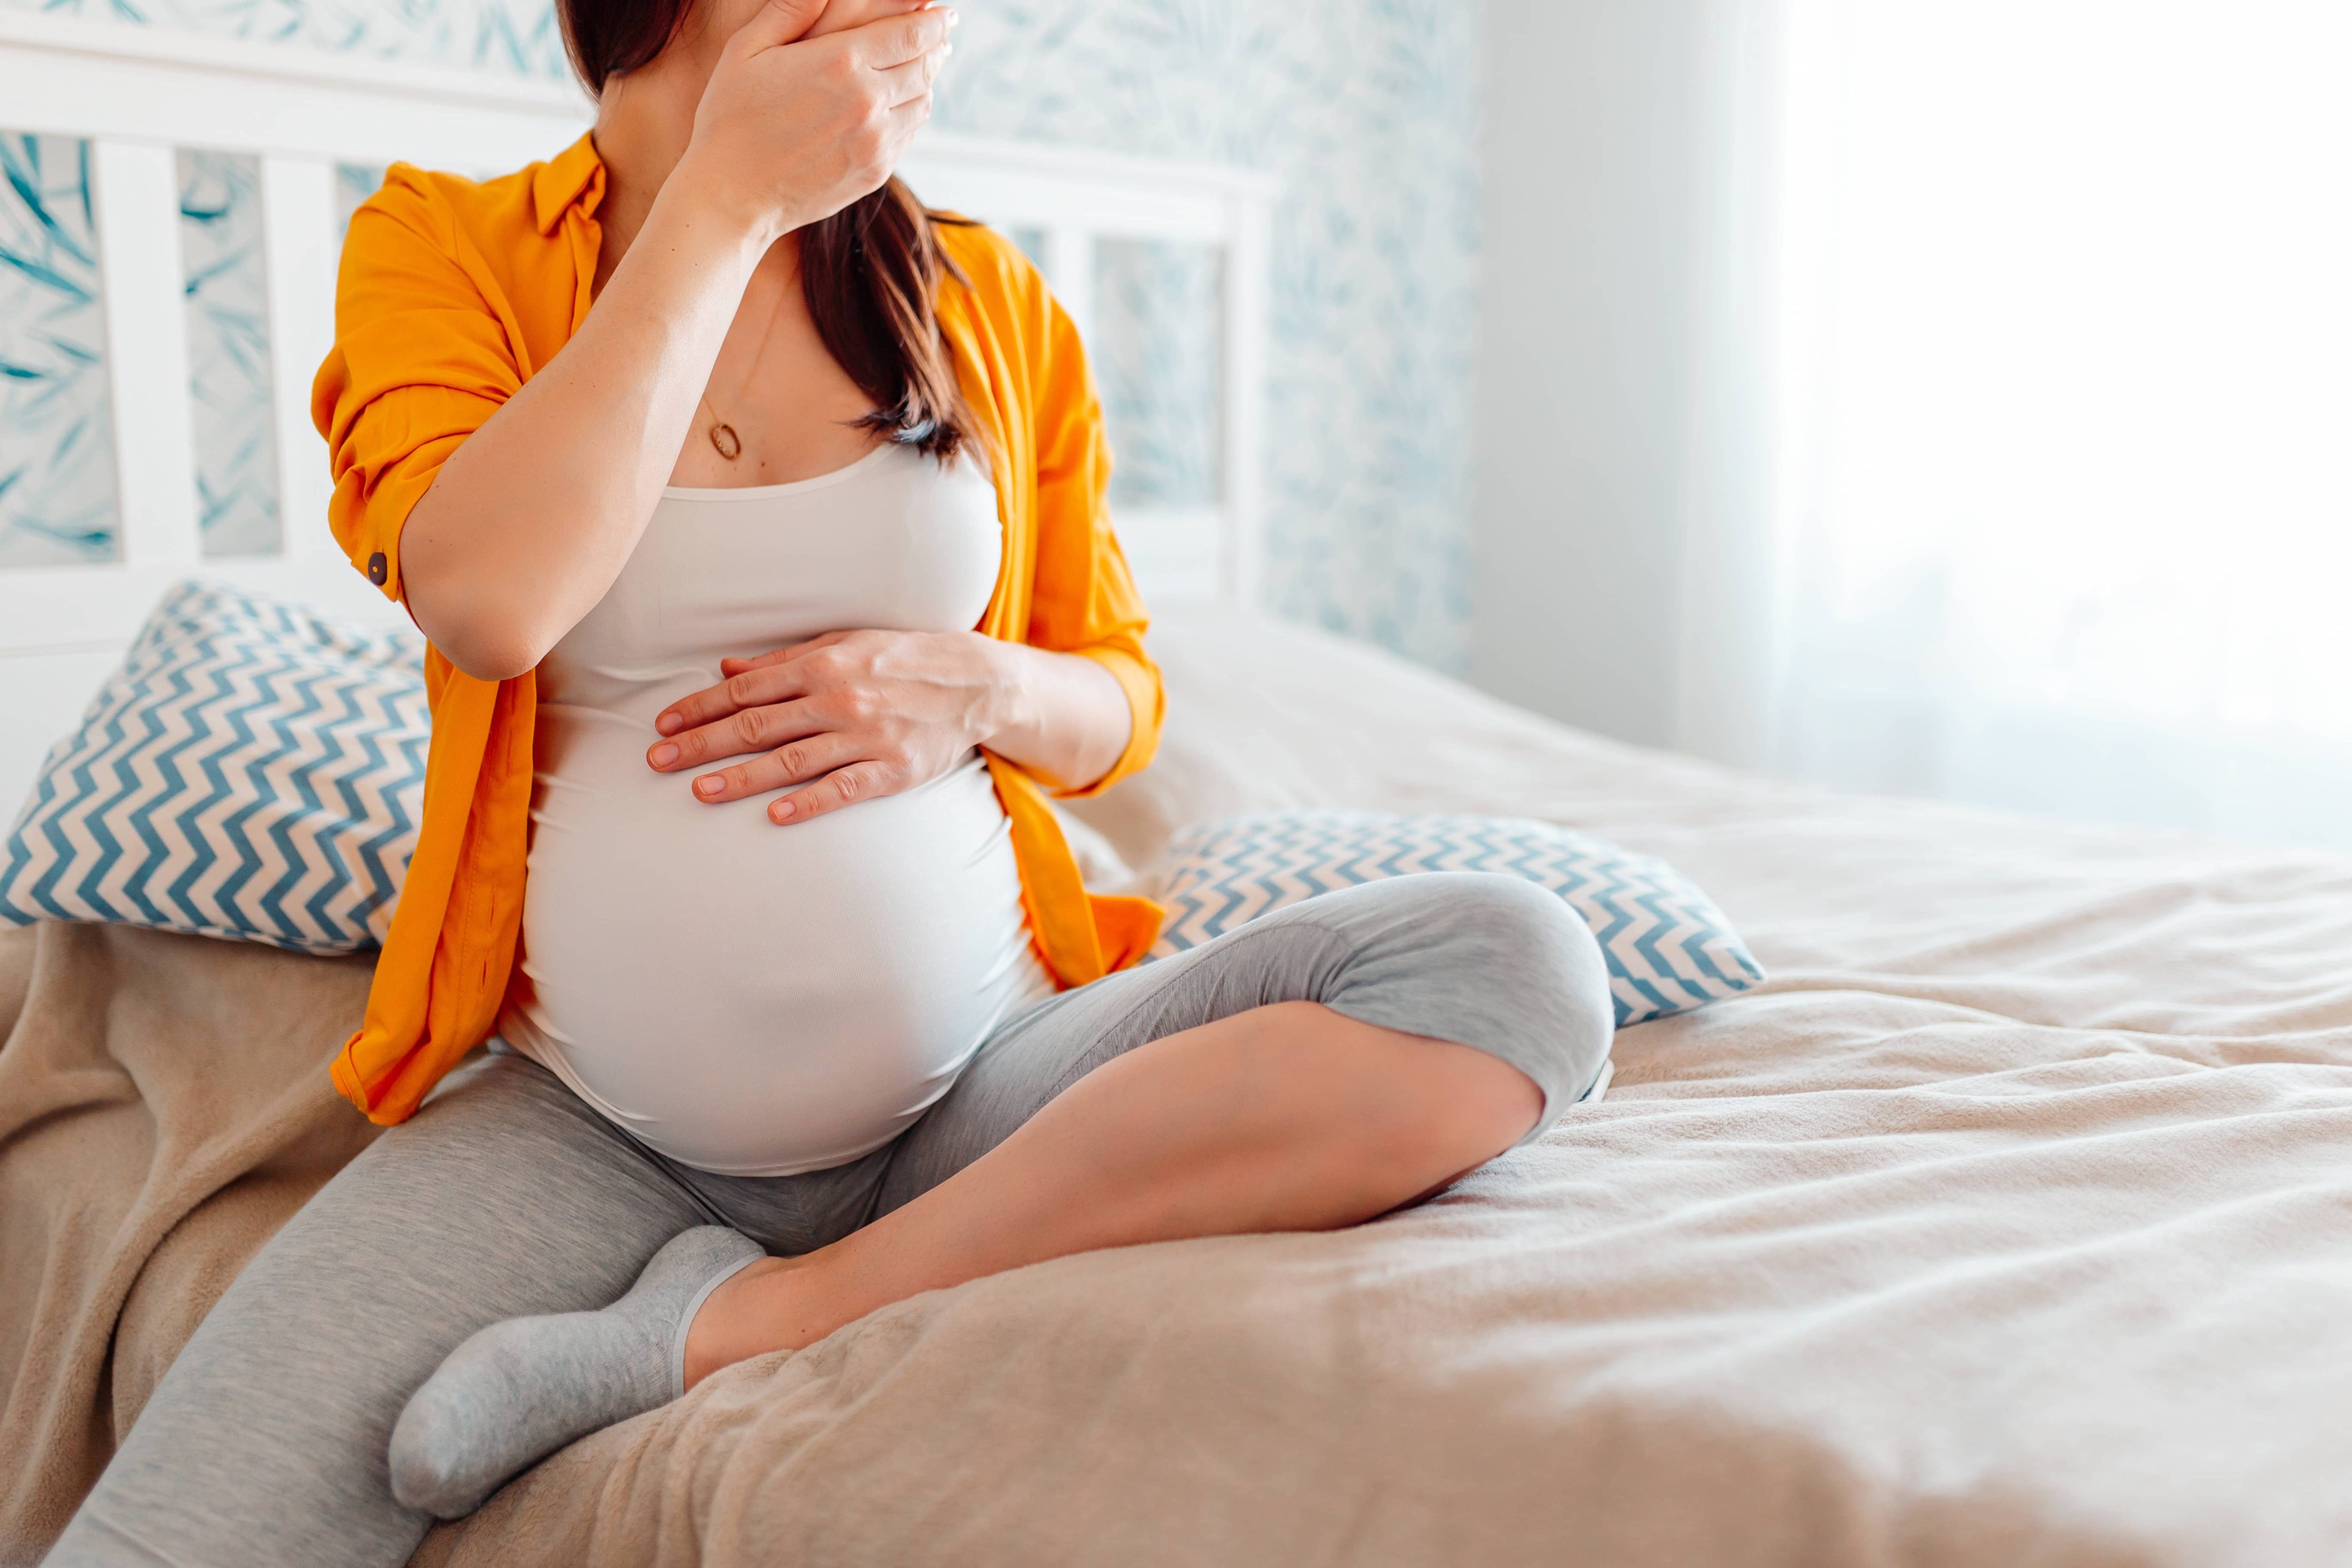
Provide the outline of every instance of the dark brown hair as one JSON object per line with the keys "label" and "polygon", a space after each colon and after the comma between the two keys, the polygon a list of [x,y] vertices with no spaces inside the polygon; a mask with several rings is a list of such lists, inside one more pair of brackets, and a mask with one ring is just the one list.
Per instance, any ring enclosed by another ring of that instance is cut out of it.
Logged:
{"label": "dark brown hair", "polygon": [[[936,226],[967,222],[926,209],[895,175],[879,189],[800,232],[800,264],[805,300],[824,346],[875,406],[856,424],[943,458],[955,455],[970,434],[950,352],[939,331],[933,301],[942,273],[965,280],[937,244]],[[667,49],[691,11],[693,0],[557,0],[560,26],[571,63],[592,93],[600,93],[609,78],[640,68]]]}

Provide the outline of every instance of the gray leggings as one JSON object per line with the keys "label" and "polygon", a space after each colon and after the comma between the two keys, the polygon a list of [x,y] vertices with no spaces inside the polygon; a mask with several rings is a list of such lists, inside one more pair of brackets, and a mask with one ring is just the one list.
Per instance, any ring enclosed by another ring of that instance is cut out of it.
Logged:
{"label": "gray leggings", "polygon": [[1054,1097],[1097,1066],[1154,1039],[1266,1004],[1308,999],[1368,1024],[1473,1045],[1520,1068],[1544,1090],[1543,1130],[1596,1079],[1613,1027],[1606,973],[1595,939],[1559,900],[1512,877],[1442,873],[1369,884],[1292,906],[1183,954],[1050,998],[1002,1026],[947,1096],[890,1146],[837,1169],[772,1179],[716,1176],[655,1155],[599,1116],[547,1072],[517,1055],[497,1052],[454,1075],[411,1121],[386,1133],[340,1173],[255,1258],[190,1340],[48,1561],[53,1564],[383,1565],[405,1563],[431,1521],[390,1497],[385,1449],[401,1406],[450,1350],[479,1327],[506,1317],[595,1308],[619,1297],[656,1248],[680,1230],[711,1222],[733,1226],[777,1255],[801,1254],[839,1238],[941,1183],[1010,1135]]}

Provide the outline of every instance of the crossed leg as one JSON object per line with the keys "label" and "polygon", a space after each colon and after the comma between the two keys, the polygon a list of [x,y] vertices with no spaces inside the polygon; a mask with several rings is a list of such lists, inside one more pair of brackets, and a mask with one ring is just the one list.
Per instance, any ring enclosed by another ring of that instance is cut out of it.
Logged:
{"label": "crossed leg", "polygon": [[[1003,1027],[950,1093],[875,1166],[866,1194],[824,1233],[767,1244],[815,1247],[795,1259],[752,1264],[702,1301],[685,1347],[693,1375],[751,1354],[799,1345],[906,1295],[1078,1250],[1189,1236],[1345,1226],[1408,1201],[1542,1126],[1593,1080],[1611,1044],[1611,1007],[1601,955],[1584,926],[1550,895],[1507,877],[1417,877],[1334,894],[1258,921],[1218,942],[1054,998]],[[593,1310],[621,1296],[667,1239],[719,1217],[759,1232],[768,1208],[801,1213],[791,1177],[743,1185],[673,1170],[614,1129],[541,1069],[509,1056],[474,1066],[330,1184],[241,1275],[173,1367],[51,1559],[53,1564],[393,1564],[406,1560],[430,1520],[392,1497],[386,1446],[404,1401],[458,1342],[500,1320]]]}
{"label": "crossed leg", "polygon": [[686,1337],[686,1382],[753,1355],[807,1345],[874,1310],[919,1292],[1082,1250],[1211,1235],[1334,1228],[1359,1223],[1439,1188],[1531,1134],[1591,1083],[1606,1057],[1613,1026],[1605,966],[1590,931],[1555,898],[1515,878],[1449,874],[1373,883],[1291,907],[1182,956],[1103,980],[1016,1018],[894,1152],[873,1222],[803,1257],[755,1261],[709,1293]]}
{"label": "crossed leg", "polygon": [[386,1445],[405,1400],[455,1346],[482,1326],[518,1315],[596,1308],[620,1295],[668,1237],[709,1217],[693,1193],[541,1068],[509,1055],[464,1067],[410,1122],[388,1131],[327,1184],[247,1265],[183,1349],[47,1562],[54,1568],[396,1568],[411,1556],[432,1520],[393,1498]]}

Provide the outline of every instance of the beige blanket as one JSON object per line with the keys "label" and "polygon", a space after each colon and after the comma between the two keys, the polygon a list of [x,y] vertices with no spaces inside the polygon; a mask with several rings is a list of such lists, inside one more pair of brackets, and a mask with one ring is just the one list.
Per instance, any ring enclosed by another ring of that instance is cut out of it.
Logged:
{"label": "beige blanket", "polygon": [[0,1565],[37,1562],[196,1323],[259,1245],[374,1132],[331,1091],[323,1067],[355,1023],[368,981],[366,961],[307,959],[253,945],[107,927],[46,925],[0,932],[0,1366],[10,1373],[0,1419]]}
{"label": "beige blanket", "polygon": [[[797,1356],[746,1363],[669,1408],[576,1445],[425,1546],[422,1563],[885,1563],[2301,1564],[2352,1561],[2352,866],[1776,786],[1578,736],[1328,638],[1220,616],[1168,616],[1154,642],[1171,674],[1171,725],[1161,764],[1088,811],[1129,858],[1146,868],[1176,823],[1244,806],[1326,804],[1541,815],[1668,857],[1708,887],[1774,973],[1762,994],[1622,1034],[1612,1095],[1429,1205],[1343,1235],[1185,1243],[1066,1259],[900,1304]],[[0,1331],[23,1343],[12,1276]]]}

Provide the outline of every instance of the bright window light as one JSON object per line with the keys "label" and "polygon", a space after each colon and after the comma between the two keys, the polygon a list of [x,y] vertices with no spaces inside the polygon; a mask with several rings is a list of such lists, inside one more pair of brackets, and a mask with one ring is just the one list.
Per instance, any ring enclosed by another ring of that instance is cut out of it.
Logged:
{"label": "bright window light", "polygon": [[2352,5],[2338,0],[1797,0],[1788,62],[1781,344],[1787,663],[1775,742],[1784,768],[1843,784],[1916,790],[2070,815],[2352,846]]}

